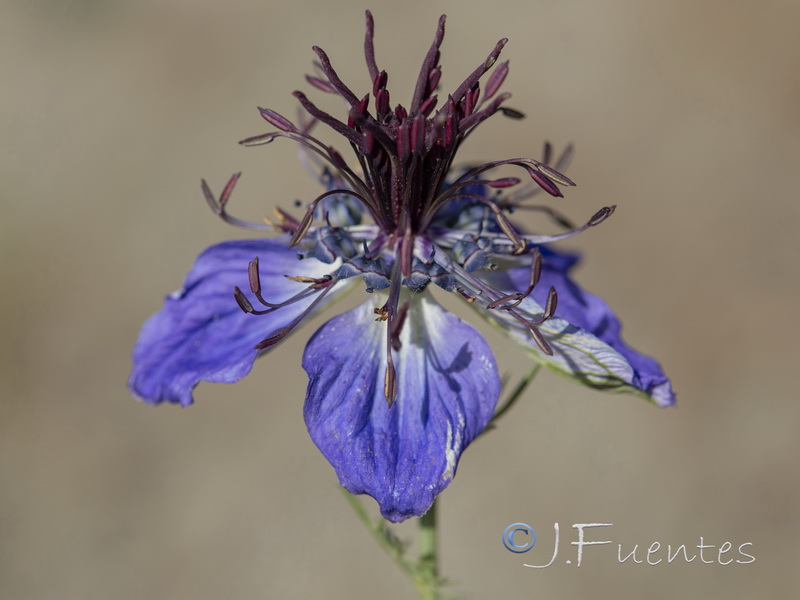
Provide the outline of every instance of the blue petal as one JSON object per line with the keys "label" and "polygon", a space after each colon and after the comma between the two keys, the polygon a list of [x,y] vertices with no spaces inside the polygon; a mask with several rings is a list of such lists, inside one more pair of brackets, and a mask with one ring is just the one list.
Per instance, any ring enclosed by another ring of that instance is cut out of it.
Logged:
{"label": "blue petal", "polygon": [[[558,297],[556,316],[591,334],[618,352],[630,366],[629,385],[645,394],[661,407],[674,404],[676,399],[669,380],[658,363],[652,358],[638,352],[623,341],[620,334],[621,322],[604,300],[580,288],[569,276],[569,272],[579,259],[577,255],[560,253],[546,247],[540,247],[543,259],[542,277],[531,295],[540,304],[545,304],[550,286],[555,287]],[[530,271],[527,266],[506,271],[507,282],[504,288],[524,290],[528,285]]]}
{"label": "blue petal", "polygon": [[487,343],[474,328],[447,312],[425,295],[414,295],[401,336],[402,348],[393,355],[398,377],[398,397],[390,409],[384,396],[384,373],[386,365],[386,323],[375,321],[374,300],[329,321],[309,340],[302,363],[310,378],[304,412],[310,436],[336,470],[341,485],[354,494],[368,494],[377,500],[384,518],[394,522],[424,514],[453,478],[461,451],[486,427],[491,418],[501,387],[494,358]]}
{"label": "blue petal", "polygon": [[237,304],[232,293],[236,285],[249,293],[248,263],[258,255],[264,298],[271,302],[281,302],[302,291],[307,285],[286,279],[284,274],[320,277],[332,268],[314,259],[298,260],[296,252],[287,248],[286,241],[269,239],[226,242],[209,248],[199,256],[187,277],[182,289],[168,296],[162,309],[144,323],[133,353],[134,366],[129,381],[129,387],[135,395],[148,402],[157,403],[167,401],[187,406],[193,402],[192,390],[201,380],[228,383],[237,381],[249,372],[258,353],[254,348],[257,343],[286,326],[306,309],[315,297],[304,299],[266,315],[244,314]]}

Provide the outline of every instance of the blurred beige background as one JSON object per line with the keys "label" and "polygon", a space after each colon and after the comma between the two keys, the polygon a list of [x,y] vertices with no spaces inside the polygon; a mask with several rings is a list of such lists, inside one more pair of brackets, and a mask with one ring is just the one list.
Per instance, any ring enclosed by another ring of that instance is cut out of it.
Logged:
{"label": "blurred beige background", "polygon": [[[499,37],[508,37],[510,104],[529,115],[522,123],[497,117],[467,144],[462,160],[538,156],[543,141],[576,142],[577,154],[569,173],[579,184],[558,206],[579,221],[607,203],[620,205],[611,221],[564,246],[586,252],[579,281],[611,302],[624,319],[627,340],[661,359],[679,394],[679,406],[662,411],[634,398],[584,390],[545,372],[508,419],[464,454],[456,481],[441,498],[443,571],[466,598],[786,598],[797,594],[799,546],[797,343],[800,128],[800,6],[796,1],[702,1],[360,2],[187,1],[5,0],[0,7],[0,247],[2,363],[0,413],[0,598],[15,599],[414,598],[413,590],[362,529],[338,491],[334,473],[310,442],[301,419],[306,378],[299,364],[305,340],[323,320],[308,324],[237,385],[200,385],[192,408],[144,406],[125,391],[130,351],[141,323],[182,280],[194,257],[208,245],[243,234],[212,217],[201,197],[198,180],[206,176],[217,191],[235,170],[245,171],[234,199],[237,214],[254,217],[318,192],[287,143],[246,150],[236,140],[267,130],[256,105],[294,115],[293,89],[304,89],[315,43],[327,49],[345,80],[359,91],[369,87],[362,61],[363,10],[370,6],[376,15],[378,60],[389,72],[394,101],[406,100],[440,12],[450,15],[442,60],[446,90],[478,64]],[[574,556],[572,523],[614,523],[594,538],[632,545],[669,544],[752,544],[755,564],[618,564],[614,549],[588,548],[580,571],[563,561]],[[533,524],[542,542],[529,554],[515,557],[500,545],[501,530],[516,520]],[[487,332],[505,371],[521,373],[527,363],[514,348]],[[559,562],[548,569],[528,570],[521,564],[548,562],[554,521],[562,526]]]}

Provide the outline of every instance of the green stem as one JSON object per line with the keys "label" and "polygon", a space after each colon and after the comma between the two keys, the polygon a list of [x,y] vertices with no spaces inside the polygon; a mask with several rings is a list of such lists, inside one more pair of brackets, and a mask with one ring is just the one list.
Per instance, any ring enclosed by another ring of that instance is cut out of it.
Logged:
{"label": "green stem", "polygon": [[481,434],[481,435],[491,430],[499,418],[505,414],[516,402],[522,395],[525,390],[541,369],[541,365],[535,364],[532,369],[528,372],[518,384],[500,408],[496,410],[486,429]]}
{"label": "green stem", "polygon": [[438,575],[438,547],[436,521],[436,502],[428,512],[419,519],[418,559],[414,560],[406,556],[407,545],[395,536],[392,530],[383,519],[372,520],[359,499],[342,489],[347,500],[361,522],[365,525],[372,536],[388,555],[411,580],[422,600],[440,600],[440,589],[443,582]]}
{"label": "green stem", "polygon": [[436,522],[437,514],[437,504],[435,501],[430,510],[419,519],[418,542],[419,561],[415,581],[421,600],[438,600],[440,585],[438,559],[438,543]]}
{"label": "green stem", "polygon": [[387,525],[382,520],[374,521],[372,520],[357,497],[353,495],[341,488],[344,495],[358,517],[367,528],[370,533],[377,542],[389,556],[409,577],[414,578],[416,570],[415,565],[409,559],[404,556],[405,548],[402,542],[395,537]]}
{"label": "green stem", "polygon": [[[418,541],[418,560],[413,560],[406,556],[407,545],[395,536],[391,528],[381,519],[373,520],[369,515],[357,497],[342,489],[344,495],[359,519],[365,525],[372,536],[388,555],[412,581],[419,595],[422,600],[441,600],[441,587],[445,581],[439,577],[437,523],[437,506],[436,501],[425,515],[419,518]],[[504,414],[517,402],[540,369],[540,365],[535,365],[522,379],[495,413],[487,427],[481,435],[489,431],[500,417]]]}

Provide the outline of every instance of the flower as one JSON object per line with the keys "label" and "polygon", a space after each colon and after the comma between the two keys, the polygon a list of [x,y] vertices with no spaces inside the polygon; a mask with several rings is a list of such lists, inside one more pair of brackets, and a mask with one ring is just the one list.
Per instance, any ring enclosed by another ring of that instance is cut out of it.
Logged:
{"label": "flower", "polygon": [[[298,143],[308,164],[318,169],[326,188],[299,219],[282,210],[264,224],[246,222],[230,215],[226,206],[240,174],[233,176],[217,199],[204,180],[203,191],[214,212],[233,225],[281,232],[280,237],[226,242],[207,249],[198,258],[181,289],[167,297],[163,308],[145,323],[133,353],[132,393],[150,403],[192,404],[192,389],[201,381],[233,383],[249,372],[255,359],[283,340],[307,317],[362,281],[370,297],[359,307],[331,319],[310,338],[302,361],[309,378],[304,414],[309,433],[348,491],[375,497],[385,518],[395,522],[424,514],[453,478],[461,453],[490,423],[501,389],[496,362],[486,341],[472,326],[444,310],[430,294],[431,285],[459,296],[519,343],[540,363],[588,386],[640,393],[663,407],[675,401],[669,382],[656,362],[625,345],[619,335],[620,323],[603,300],[580,289],[568,274],[578,257],[554,251],[548,244],[596,226],[611,215],[615,207],[603,208],[576,229],[554,210],[535,205],[570,231],[556,235],[524,234],[507,217],[541,189],[554,197],[573,182],[560,172],[569,160],[569,149],[552,165],[549,144],[542,161],[526,158],[500,160],[459,170],[452,166],[460,144],[481,122],[498,113],[521,119],[521,112],[503,106],[510,94],[498,92],[509,71],[508,62],[494,65],[507,40],[503,39],[457,89],[439,103],[440,51],[446,17],[440,17],[434,41],[424,60],[409,107],[390,107],[387,73],[378,68],[374,52],[372,15],[367,11],[366,63],[374,88],[360,99],[341,81],[324,51],[316,47],[320,73],[306,79],[317,89],[340,96],[349,108],[345,121],[324,112],[301,92],[294,93],[312,120],[296,124],[271,109],[258,109],[275,130],[241,141],[246,146],[262,145],[282,137]],[[345,138],[355,153],[357,168],[310,132],[320,122]],[[501,165],[521,168],[531,180],[525,185],[515,177],[488,178],[485,173]],[[478,81],[495,66],[482,91]]]}

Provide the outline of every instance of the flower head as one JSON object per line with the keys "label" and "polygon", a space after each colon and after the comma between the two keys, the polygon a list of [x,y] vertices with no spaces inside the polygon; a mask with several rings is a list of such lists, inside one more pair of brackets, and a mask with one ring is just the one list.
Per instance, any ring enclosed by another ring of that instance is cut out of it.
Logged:
{"label": "flower head", "polygon": [[[266,225],[243,221],[227,213],[227,203],[240,175],[233,175],[218,199],[203,181],[204,196],[218,216],[235,225],[281,232],[280,238],[222,243],[201,254],[184,284],[144,326],[135,350],[130,389],[145,401],[191,404],[193,387],[201,381],[233,382],[247,374],[255,359],[289,335],[308,316],[351,287],[362,287],[371,295],[362,306],[329,320],[309,341],[302,361],[309,378],[304,414],[311,437],[334,468],[347,491],[374,496],[386,518],[396,522],[425,512],[453,478],[461,452],[490,422],[501,388],[491,348],[476,330],[438,305],[428,290],[432,285],[462,298],[529,351],[534,360],[592,387],[638,392],[663,406],[674,402],[670,384],[656,362],[623,344],[618,320],[602,300],[580,289],[568,275],[578,258],[555,251],[547,245],[602,223],[615,208],[603,207],[577,229],[552,208],[525,204],[538,191],[561,197],[560,187],[575,184],[560,172],[569,160],[569,148],[552,166],[549,144],[542,160],[512,158],[464,168],[454,167],[459,146],[479,124],[498,113],[521,119],[521,112],[502,106],[511,95],[499,91],[509,71],[508,63],[496,63],[506,40],[499,40],[486,59],[448,96],[437,95],[445,17],[440,17],[434,41],[425,57],[409,106],[391,106],[386,72],[378,68],[374,53],[372,16],[368,11],[365,56],[373,90],[360,98],[340,79],[325,52],[315,46],[320,73],[306,79],[317,89],[340,96],[348,108],[343,120],[324,112],[302,92],[294,93],[311,119],[296,124],[271,109],[258,109],[275,130],[241,141],[246,146],[262,145],[283,137],[299,144],[306,162],[316,168],[327,189],[298,217],[278,208]],[[508,218],[513,210],[526,207],[544,212],[569,231],[555,235],[523,234]],[[322,123],[345,138],[356,158],[348,162],[338,150],[312,135],[313,126]],[[520,168],[527,183],[516,177],[489,178],[489,170],[508,165]],[[479,81],[491,70],[483,90]]]}

